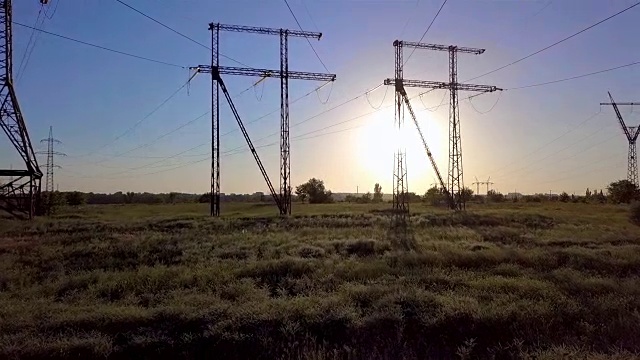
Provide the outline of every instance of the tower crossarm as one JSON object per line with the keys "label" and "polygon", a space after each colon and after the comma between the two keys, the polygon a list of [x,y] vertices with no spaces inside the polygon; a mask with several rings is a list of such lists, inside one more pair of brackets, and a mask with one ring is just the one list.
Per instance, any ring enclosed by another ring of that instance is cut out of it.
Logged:
{"label": "tower crossarm", "polygon": [[634,131],[629,129],[626,125],[618,108],[618,105],[623,105],[627,106],[640,105],[640,102],[631,102],[617,103],[613,100],[612,95],[608,91],[608,95],[611,101],[610,103],[600,103],[600,105],[609,105],[613,106],[615,112],[621,126],[629,142],[635,142],[640,132],[640,126]]}
{"label": "tower crossarm", "polygon": [[[209,23],[210,29],[217,26],[219,30],[223,31],[236,32],[241,32],[258,34],[275,35],[280,35],[282,29],[249,26],[235,25],[215,23]],[[307,38],[314,38],[320,40],[323,34],[319,32],[314,32],[299,30],[286,30],[288,35],[289,36]]]}
{"label": "tower crossarm", "polygon": [[[384,80],[384,85],[390,85],[395,84],[398,80],[402,81],[403,86],[408,87],[424,88],[437,89],[449,89],[452,87],[451,84],[446,82],[432,81],[419,80],[399,79],[395,79],[389,78]],[[466,91],[485,92],[491,92],[499,91],[504,90],[495,86],[472,84],[456,83],[453,87],[456,90]]]}
{"label": "tower crossarm", "polygon": [[457,52],[465,53],[469,53],[478,55],[484,53],[485,49],[462,47],[451,45],[447,45],[431,44],[415,42],[396,40],[394,42],[394,46],[401,46],[419,49],[431,50],[442,51],[449,51],[453,49]]}
{"label": "tower crossarm", "polygon": [[[217,69],[220,74],[228,75],[251,76],[261,77],[265,78],[269,77],[276,78],[281,78],[282,74],[280,70],[253,68],[219,66]],[[312,72],[288,71],[288,77],[291,79],[325,81],[336,81],[336,74],[316,73]],[[212,73],[213,69],[210,65],[201,65],[191,68],[200,73]]]}

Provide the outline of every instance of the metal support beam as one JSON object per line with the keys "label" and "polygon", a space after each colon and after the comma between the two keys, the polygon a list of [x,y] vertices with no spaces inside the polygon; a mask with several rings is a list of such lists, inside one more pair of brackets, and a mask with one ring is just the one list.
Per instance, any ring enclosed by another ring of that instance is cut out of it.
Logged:
{"label": "metal support beam", "polygon": [[[216,217],[220,216],[220,156],[219,133],[219,91],[220,87],[216,77],[220,77],[211,70],[211,113],[212,121],[211,125],[212,129],[212,139],[211,150],[212,154],[211,173],[211,186],[210,215]],[[211,32],[211,69],[218,67],[219,61],[219,34],[220,30],[218,24],[210,24],[209,29]]]}
{"label": "metal support beam", "polygon": [[280,139],[280,194],[282,207],[281,211],[281,215],[291,215],[291,201],[290,174],[290,143],[289,132],[290,128],[289,121],[289,102],[288,91],[289,85],[288,48],[288,30],[280,29],[280,61],[281,99],[281,120],[280,124],[281,128]]}
{"label": "metal support beam", "polygon": [[[281,78],[282,74],[280,70],[236,67],[222,66],[218,66],[218,72],[222,75],[227,75],[250,76],[266,78]],[[335,81],[337,75],[333,74],[317,73],[312,72],[292,71],[288,71],[288,79],[304,80],[327,81]],[[191,69],[201,73],[212,73],[212,66],[206,65],[200,65]]]}
{"label": "metal support beam", "polygon": [[228,103],[240,129],[259,168],[271,193],[272,196],[281,213],[283,212],[283,205],[280,196],[276,193],[271,181],[263,165],[244,125],[228,91],[219,73],[214,73],[215,80],[220,87]]}
{"label": "metal support beam", "polygon": [[[255,34],[276,35],[280,35],[280,31],[284,29],[260,27],[237,25],[222,24],[218,23],[216,24],[210,22],[209,27],[216,26],[220,31],[238,32],[251,33]],[[314,38],[318,40],[322,37],[322,33],[317,32],[313,32],[298,30],[287,30],[289,36],[295,37],[310,38]]]}
{"label": "metal support beam", "polygon": [[[0,208],[18,217],[31,218],[36,215],[37,202],[40,196],[40,180],[43,175],[39,167],[13,85],[12,68],[12,11],[11,0],[2,0],[0,4],[0,126],[22,159],[26,170],[2,170],[0,173],[11,176],[22,176],[17,179],[11,180],[0,179]],[[22,171],[26,171],[29,175],[25,176],[19,175]],[[17,184],[18,180],[23,182]]]}

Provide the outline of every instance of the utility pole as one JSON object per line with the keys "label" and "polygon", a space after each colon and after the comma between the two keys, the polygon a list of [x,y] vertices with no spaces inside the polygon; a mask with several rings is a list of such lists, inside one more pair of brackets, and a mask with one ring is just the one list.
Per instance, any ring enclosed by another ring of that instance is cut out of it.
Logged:
{"label": "utility pole", "polygon": [[[426,81],[420,80],[407,80],[399,77],[396,70],[396,79],[385,79],[385,85],[396,85],[396,94],[403,93],[405,86],[435,89],[446,89],[450,91],[449,134],[449,160],[448,183],[448,195],[451,199],[450,203],[452,210],[465,210],[465,199],[462,193],[464,186],[462,165],[461,135],[460,130],[458,100],[458,91],[493,92],[501,89],[494,86],[458,83],[457,76],[457,53],[482,54],[486,49],[465,48],[452,45],[438,45],[395,40],[394,45],[396,49],[396,67],[398,67],[398,57],[402,58],[402,47],[441,51],[447,51],[449,55],[449,82]],[[404,91],[405,101],[418,127],[417,122]],[[435,169],[435,164],[427,148],[428,154]],[[423,136],[423,144],[426,145]],[[440,176],[436,168],[436,173]],[[400,70],[403,64],[401,62]]]}
{"label": "utility pole", "polygon": [[[289,71],[288,58],[288,37],[313,38],[320,39],[323,34],[316,32],[222,24],[218,23],[209,23],[209,29],[211,33],[211,65],[200,65],[194,68],[199,73],[210,73],[212,77],[211,107],[212,111],[212,155],[211,178],[211,216],[220,216],[220,163],[219,106],[220,75],[224,74],[233,75],[280,78],[281,82],[280,163],[280,189],[276,201],[281,215],[291,215],[290,155],[289,122],[289,79],[313,80],[318,81],[335,81],[336,74],[313,73],[294,71]],[[276,35],[280,37],[280,70],[219,66],[219,31],[240,32],[257,34]],[[262,176],[270,183],[265,171]],[[255,157],[258,162],[256,150],[252,148]],[[234,115],[239,121],[239,115]]]}
{"label": "utility pole", "polygon": [[618,108],[618,105],[631,106],[636,105],[640,105],[640,102],[632,102],[616,103],[613,99],[609,91],[608,93],[611,103],[600,103],[600,105],[610,105],[614,108],[616,115],[629,144],[628,155],[628,159],[627,180],[638,186],[638,171],[637,160],[636,141],[640,132],[640,127],[630,127],[626,125]]}
{"label": "utility pole", "polygon": [[[38,201],[40,196],[40,184],[42,176],[29,136],[25,120],[21,111],[13,84],[12,61],[12,0],[0,0],[0,7],[0,126],[24,162],[24,169],[0,169],[0,178],[10,178],[7,182],[0,180],[0,209],[16,217],[32,219],[36,214]],[[43,6],[48,1],[41,0]]]}

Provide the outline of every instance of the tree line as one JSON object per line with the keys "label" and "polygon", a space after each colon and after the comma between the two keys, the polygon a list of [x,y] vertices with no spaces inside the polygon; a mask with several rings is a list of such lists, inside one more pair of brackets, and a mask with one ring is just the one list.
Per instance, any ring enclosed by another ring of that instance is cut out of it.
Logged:
{"label": "tree line", "polygon": [[[210,193],[198,194],[179,193],[175,192],[154,194],[156,193],[117,192],[111,194],[73,191],[69,192],[56,192],[50,193],[43,193],[42,202],[45,208],[49,212],[56,207],[64,205],[77,206],[87,204],[93,205],[116,204],[151,204],[202,203],[210,203]],[[593,203],[628,203],[640,201],[640,188],[626,179],[610,183],[605,194],[602,190],[591,190],[587,188],[584,195],[570,195],[565,192],[558,195],[535,194],[518,196],[510,198],[494,190],[490,190],[486,196],[473,195],[473,191],[469,188],[464,189],[462,195],[466,201],[491,202],[499,203],[507,201],[518,202],[545,202],[549,201]],[[334,202],[332,192],[325,187],[323,180],[313,178],[297,187],[292,200],[317,204]],[[423,202],[436,206],[446,206],[447,202],[445,192],[440,188],[432,187],[421,196],[412,192],[408,193],[408,202]],[[261,192],[250,194],[221,194],[221,202],[273,202],[272,197]],[[369,192],[359,196],[353,195],[347,195],[344,201],[355,203],[378,203],[383,202],[383,194],[381,185],[377,182],[373,188],[373,193]]]}

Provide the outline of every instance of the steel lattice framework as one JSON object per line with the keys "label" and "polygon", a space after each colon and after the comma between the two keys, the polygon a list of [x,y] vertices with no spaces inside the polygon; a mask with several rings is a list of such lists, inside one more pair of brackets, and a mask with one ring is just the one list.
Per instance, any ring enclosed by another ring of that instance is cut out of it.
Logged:
{"label": "steel lattice framework", "polygon": [[39,167],[13,85],[12,62],[12,5],[11,0],[2,0],[0,6],[0,125],[22,159],[25,169],[12,170],[0,169],[0,193],[0,209],[12,214],[17,217],[32,218],[36,213],[38,201],[40,197],[40,182],[43,175]]}
{"label": "steel lattice framework", "polygon": [[[435,172],[448,198],[452,209],[461,210],[465,209],[465,199],[463,195],[464,184],[462,162],[461,134],[459,118],[458,91],[493,92],[501,89],[495,86],[459,83],[457,77],[457,53],[481,54],[486,50],[450,45],[441,45],[411,42],[396,40],[393,44],[396,50],[396,78],[384,80],[385,85],[394,85],[396,89],[396,104],[401,103],[403,98],[412,116]],[[436,89],[445,89],[450,91],[449,134],[449,157],[448,186],[445,185],[423,136],[406,94],[405,87],[412,87]],[[447,51],[449,55],[449,82],[410,80],[402,78],[403,56],[403,47],[440,51]]]}
{"label": "steel lattice framework", "polygon": [[638,186],[638,169],[637,160],[636,141],[640,133],[640,127],[631,127],[626,125],[618,108],[619,105],[626,106],[640,105],[640,102],[632,102],[616,103],[613,99],[609,91],[608,93],[611,103],[600,103],[600,105],[611,105],[614,109],[620,125],[629,143],[628,156],[627,180]]}
{"label": "steel lattice framework", "polygon": [[[222,74],[232,75],[280,78],[281,84],[280,159],[280,190],[277,196],[273,194],[281,215],[291,215],[290,157],[289,116],[289,79],[324,81],[335,81],[337,75],[331,74],[294,71],[289,71],[288,58],[288,37],[314,38],[319,40],[323,34],[314,32],[223,24],[217,23],[209,23],[209,29],[211,33],[211,64],[195,67],[196,71],[212,74],[212,95],[211,99],[212,117],[212,156],[211,179],[211,216],[220,216],[220,154],[219,131],[219,93]],[[240,32],[257,34],[276,35],[280,37],[280,70],[275,70],[255,68],[227,67],[219,65],[219,37],[220,31]],[[268,185],[271,186],[270,182],[260,163],[254,148],[250,145],[255,157]],[[244,135],[248,143],[250,142],[248,135]],[[239,121],[239,115],[235,118]]]}

